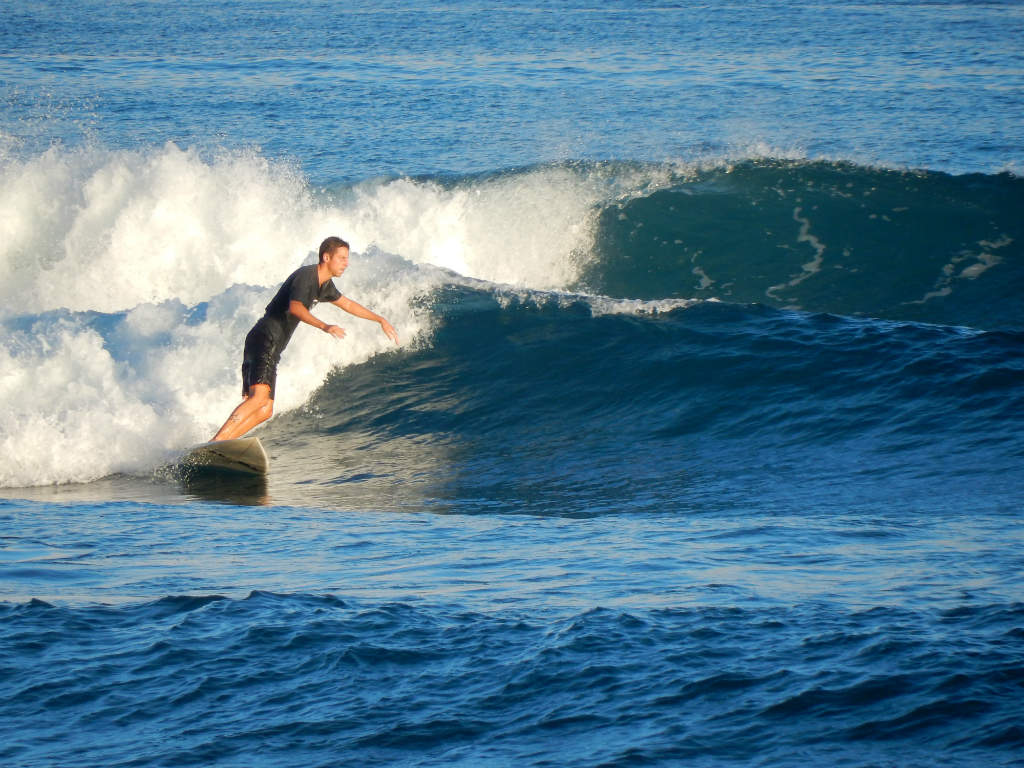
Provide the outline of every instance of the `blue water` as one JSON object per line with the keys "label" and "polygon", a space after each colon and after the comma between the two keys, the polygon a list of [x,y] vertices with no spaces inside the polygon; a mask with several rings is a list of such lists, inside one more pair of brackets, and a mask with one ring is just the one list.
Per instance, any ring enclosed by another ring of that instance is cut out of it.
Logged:
{"label": "blue water", "polygon": [[[1019,3],[523,3],[496,8],[479,3],[71,2],[12,0],[0,15],[0,763],[13,766],[324,765],[469,766],[1024,766],[1024,249],[1024,7]],[[396,349],[371,324],[316,310],[349,331],[342,343],[300,328],[282,360],[276,417],[257,431],[272,460],[266,480],[181,470],[175,458],[216,429],[237,401],[241,341],[278,285],[330,233],[352,241],[353,259],[338,288],[392,320],[404,342]]]}

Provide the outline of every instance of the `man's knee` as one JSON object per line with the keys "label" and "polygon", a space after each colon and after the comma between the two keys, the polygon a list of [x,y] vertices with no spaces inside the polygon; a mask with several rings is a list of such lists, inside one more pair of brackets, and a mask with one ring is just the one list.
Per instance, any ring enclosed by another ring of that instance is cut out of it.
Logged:
{"label": "man's knee", "polygon": [[248,399],[252,400],[254,404],[261,407],[268,402],[272,405],[273,401],[271,395],[271,388],[268,384],[254,384],[249,387],[248,395]]}

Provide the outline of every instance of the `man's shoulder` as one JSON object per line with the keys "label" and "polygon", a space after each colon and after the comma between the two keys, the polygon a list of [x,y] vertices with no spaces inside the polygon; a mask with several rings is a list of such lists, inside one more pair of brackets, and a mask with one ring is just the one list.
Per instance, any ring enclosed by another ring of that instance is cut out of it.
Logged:
{"label": "man's shoulder", "polygon": [[307,264],[299,267],[290,275],[288,279],[293,281],[297,279],[308,279],[312,278],[313,282],[317,282],[317,264]]}
{"label": "man's shoulder", "polygon": [[311,286],[315,289],[318,285],[317,265],[304,265],[298,268],[286,279],[285,283],[292,286],[298,286],[307,287]]}

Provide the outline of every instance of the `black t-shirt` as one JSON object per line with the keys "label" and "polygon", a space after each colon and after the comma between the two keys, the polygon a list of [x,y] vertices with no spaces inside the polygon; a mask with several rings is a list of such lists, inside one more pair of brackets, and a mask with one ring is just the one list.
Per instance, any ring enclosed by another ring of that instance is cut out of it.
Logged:
{"label": "black t-shirt", "polygon": [[298,269],[287,278],[266,308],[265,314],[260,323],[279,353],[287,344],[300,320],[288,311],[291,301],[299,301],[309,310],[318,302],[333,302],[342,296],[330,278],[320,286],[318,279],[317,265],[307,265]]}

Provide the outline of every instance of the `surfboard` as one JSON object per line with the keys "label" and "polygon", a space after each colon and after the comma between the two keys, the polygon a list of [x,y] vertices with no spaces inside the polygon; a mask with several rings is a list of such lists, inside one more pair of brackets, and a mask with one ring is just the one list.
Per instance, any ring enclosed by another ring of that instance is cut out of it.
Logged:
{"label": "surfboard", "polygon": [[269,469],[269,459],[259,439],[255,437],[244,437],[237,439],[203,443],[192,448],[182,459],[182,464],[188,467],[200,467],[215,470],[229,471],[260,475],[266,475]]}

